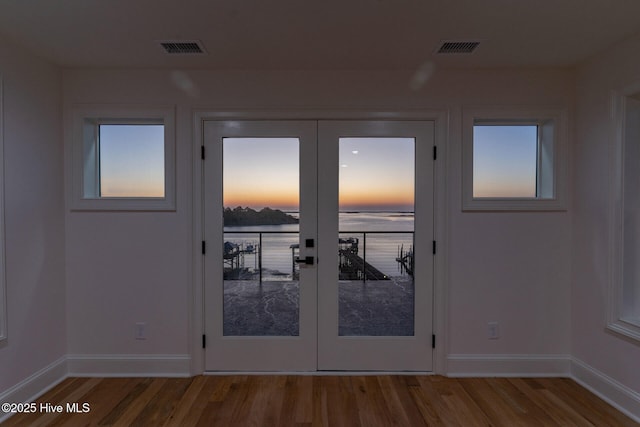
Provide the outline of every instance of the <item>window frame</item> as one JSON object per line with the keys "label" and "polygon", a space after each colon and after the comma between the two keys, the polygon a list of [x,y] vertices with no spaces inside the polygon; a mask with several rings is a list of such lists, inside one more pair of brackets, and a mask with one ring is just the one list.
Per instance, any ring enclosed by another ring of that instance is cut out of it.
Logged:
{"label": "window frame", "polygon": [[[91,210],[175,211],[175,107],[141,106],[77,106],[73,108],[72,139],[71,211]],[[162,124],[164,127],[164,197],[99,197],[100,179],[99,171],[98,138],[100,125],[137,125]]]}
{"label": "window frame", "polygon": [[[566,111],[561,108],[499,107],[471,107],[463,110],[462,148],[462,211],[566,211],[567,149],[567,138]],[[474,144],[473,137],[475,125],[500,126],[538,126],[537,183],[538,192],[543,194],[535,197],[473,197],[473,156]]]}
{"label": "window frame", "polygon": [[[640,342],[640,321],[631,321],[625,314],[623,298],[625,289],[624,275],[625,197],[625,155],[627,108],[627,99],[632,98],[636,101],[640,100],[640,81],[619,90],[611,92],[611,137],[613,142],[610,146],[610,156],[609,173],[610,177],[609,200],[609,234],[610,238],[608,299],[606,313],[606,329],[636,341]],[[640,291],[640,283],[635,283],[636,290]]]}

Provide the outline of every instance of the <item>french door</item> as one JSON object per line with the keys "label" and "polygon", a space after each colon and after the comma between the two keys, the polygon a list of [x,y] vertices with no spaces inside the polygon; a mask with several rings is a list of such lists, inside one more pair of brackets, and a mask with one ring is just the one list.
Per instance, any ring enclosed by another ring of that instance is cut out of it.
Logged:
{"label": "french door", "polygon": [[420,121],[211,121],[204,122],[205,161],[203,178],[204,236],[206,251],[204,257],[205,367],[206,371],[312,371],[318,370],[379,371],[428,371],[432,369],[433,211],[433,122]]}

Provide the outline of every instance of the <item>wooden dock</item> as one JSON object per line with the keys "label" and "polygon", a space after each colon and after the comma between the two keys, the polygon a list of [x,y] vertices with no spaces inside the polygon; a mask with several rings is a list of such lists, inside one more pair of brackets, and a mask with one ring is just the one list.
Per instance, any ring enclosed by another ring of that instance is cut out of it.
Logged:
{"label": "wooden dock", "polygon": [[255,271],[251,271],[249,268],[245,267],[245,255],[256,255],[260,250],[259,245],[255,245],[251,243],[245,243],[239,244],[228,241],[224,241],[223,264],[223,280],[250,280],[256,275]]}

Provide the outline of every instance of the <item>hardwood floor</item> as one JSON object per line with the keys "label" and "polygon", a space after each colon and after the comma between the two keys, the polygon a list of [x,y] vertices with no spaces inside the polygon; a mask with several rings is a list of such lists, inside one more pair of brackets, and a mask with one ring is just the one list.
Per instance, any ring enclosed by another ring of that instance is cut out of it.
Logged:
{"label": "hardwood floor", "polygon": [[[431,426],[639,426],[635,422],[569,379],[478,378],[454,379],[435,376],[202,376],[187,378],[69,378],[41,397],[37,402],[63,406],[63,413],[16,414],[2,425],[9,426],[235,426]],[[80,411],[83,403],[89,403],[90,412],[85,413],[66,413],[66,402],[78,402]]]}

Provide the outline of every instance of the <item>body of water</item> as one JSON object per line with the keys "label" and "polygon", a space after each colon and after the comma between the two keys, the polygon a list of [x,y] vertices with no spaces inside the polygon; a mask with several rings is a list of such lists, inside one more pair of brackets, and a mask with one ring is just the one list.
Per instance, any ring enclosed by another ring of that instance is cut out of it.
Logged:
{"label": "body of water", "polygon": [[[413,245],[414,213],[388,212],[340,212],[339,217],[339,238],[355,238],[359,239],[359,255],[383,273],[391,277],[405,275],[396,259],[400,248],[407,252]],[[259,226],[243,226],[225,227],[224,242],[230,242],[245,248],[262,246],[263,280],[280,279],[291,275],[293,267],[291,245],[299,243],[298,224],[287,224],[285,225]],[[258,256],[257,252],[244,254],[244,267],[250,270],[258,270]],[[336,253],[338,250],[338,241],[336,241]],[[296,217],[298,213],[289,213]]]}

